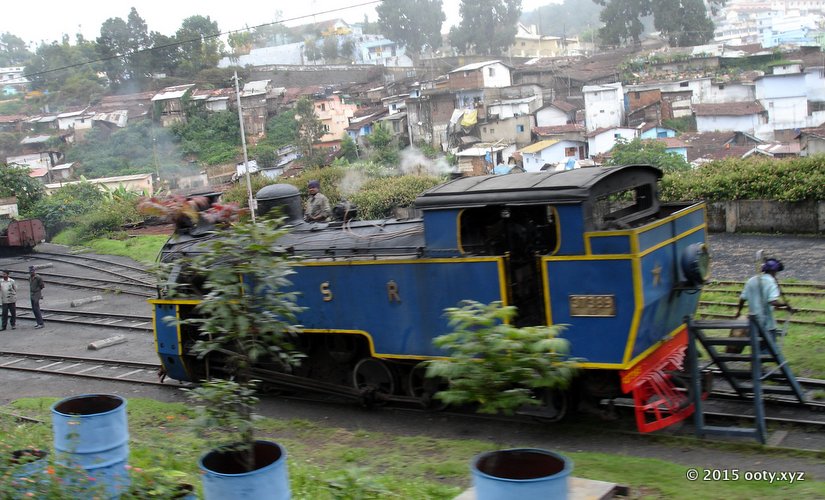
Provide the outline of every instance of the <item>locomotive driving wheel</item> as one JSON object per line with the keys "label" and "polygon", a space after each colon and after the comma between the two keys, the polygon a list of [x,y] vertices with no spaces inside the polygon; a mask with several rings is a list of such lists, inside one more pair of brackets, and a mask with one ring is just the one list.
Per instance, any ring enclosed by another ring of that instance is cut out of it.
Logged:
{"label": "locomotive driving wheel", "polygon": [[368,357],[360,360],[355,366],[353,370],[353,383],[355,388],[363,391],[366,404],[371,405],[383,403],[380,395],[390,395],[394,393],[397,387],[395,374],[392,368],[384,361],[376,358]]}
{"label": "locomotive driving wheel", "polygon": [[447,404],[440,400],[434,397],[436,393],[447,388],[448,383],[440,377],[426,377],[427,361],[416,364],[409,372],[407,391],[409,395],[420,399],[427,409],[439,411],[445,409]]}

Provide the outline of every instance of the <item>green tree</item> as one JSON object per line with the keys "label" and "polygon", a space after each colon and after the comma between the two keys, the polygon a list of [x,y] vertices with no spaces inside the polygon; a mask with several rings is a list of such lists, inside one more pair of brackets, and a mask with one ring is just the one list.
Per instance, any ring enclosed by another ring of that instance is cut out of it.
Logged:
{"label": "green tree", "polygon": [[152,49],[149,53],[150,60],[149,64],[153,71],[157,73],[162,73],[168,76],[175,76],[177,71],[180,66],[180,60],[181,54],[178,47],[176,38],[167,36],[161,33],[152,31],[150,35],[150,41]]}
{"label": "green tree", "polygon": [[341,153],[343,158],[350,162],[354,162],[358,159],[358,155],[357,146],[355,141],[350,135],[345,132],[342,137],[341,146]]}
{"label": "green tree", "polygon": [[441,45],[441,27],[446,18],[442,8],[442,0],[385,0],[375,8],[378,15],[378,24],[382,34],[393,40],[401,43],[408,49],[408,53],[419,54],[424,46],[428,46],[433,50]]}
{"label": "green tree", "polygon": [[30,171],[28,167],[13,165],[0,165],[0,198],[16,196],[17,198],[18,209],[21,214],[27,214],[41,198],[42,199],[45,193],[42,182],[30,177]]}
{"label": "green tree", "polygon": [[338,41],[336,36],[328,36],[324,38],[322,52],[325,61],[333,61],[338,58]]}
{"label": "green tree", "polygon": [[471,51],[483,55],[501,55],[513,44],[517,30],[517,23],[521,14],[521,0],[461,0],[460,7],[461,23],[457,26],[450,29],[450,43],[461,52]]}
{"label": "green tree", "polygon": [[185,19],[176,33],[176,39],[179,44],[180,71],[177,76],[186,76],[191,77],[204,69],[215,67],[222,56],[223,48],[223,43],[219,38],[221,33],[217,23],[208,16],[195,15]]}
{"label": "green tree", "polygon": [[354,41],[350,36],[342,42],[340,52],[340,57],[349,61],[354,60],[354,54],[356,46]]}
{"label": "green tree", "polygon": [[600,26],[599,15],[601,9],[591,0],[565,0],[563,4],[546,4],[531,12],[525,12],[522,17],[527,23],[537,25],[542,35],[564,36],[579,35],[581,40],[592,41],[592,37],[584,35],[588,32]]}
{"label": "green tree", "polygon": [[399,161],[398,152],[393,136],[389,129],[382,122],[377,122],[371,134],[366,137],[371,148],[371,160],[383,166],[397,165]]}
{"label": "green tree", "polygon": [[24,65],[33,55],[28,49],[25,41],[21,38],[9,32],[0,34],[0,67],[9,66],[17,66]]}
{"label": "green tree", "polygon": [[322,58],[322,50],[318,46],[316,39],[312,38],[308,38],[304,40],[304,54],[308,61],[316,61]]}
{"label": "green tree", "polygon": [[[701,0],[592,0],[598,4],[604,6],[599,19],[605,24],[599,31],[601,42],[606,45],[619,45],[631,41],[637,45],[644,30],[641,18],[654,15],[654,26],[666,36],[672,45],[685,46],[706,42],[712,38],[714,26],[708,15],[705,3]],[[712,13],[725,4],[726,0],[710,0],[709,8]]]}
{"label": "green tree", "polygon": [[100,36],[96,39],[97,47],[103,62],[105,72],[110,82],[115,85],[122,83],[128,78],[126,66],[126,60],[124,55],[128,53],[130,49],[129,42],[129,29],[126,22],[121,18],[117,17],[108,19],[101,25]]}
{"label": "green tree", "polygon": [[324,155],[313,146],[318,143],[324,132],[324,126],[316,115],[313,101],[306,97],[302,97],[296,104],[294,111],[294,119],[296,123],[297,136],[296,141],[299,151],[302,155],[306,166],[318,166],[322,164]]}
{"label": "green tree", "polygon": [[650,0],[594,0],[594,2],[605,7],[600,14],[600,19],[604,25],[599,31],[599,38],[603,45],[617,46],[631,40],[636,44],[640,43],[640,37],[644,30],[641,18],[650,14]]}
{"label": "green tree", "polygon": [[148,78],[152,70],[151,64],[152,58],[148,51],[151,47],[152,40],[145,20],[141,18],[136,9],[132,7],[127,18],[127,40],[129,52],[127,58],[127,72],[131,80],[140,80]]}
{"label": "green tree", "polygon": [[665,144],[654,140],[641,140],[636,138],[629,142],[620,139],[611,151],[606,165],[610,166],[614,165],[647,164],[655,166],[666,172],[672,172],[689,170],[690,166],[686,159],[680,154],[673,152],[667,152]]}
{"label": "green tree", "polygon": [[[94,44],[85,40],[79,35],[75,45],[70,44],[68,36],[64,36],[61,43],[40,44],[26,70],[34,89],[44,91],[46,96],[42,104],[88,105],[91,100],[102,93],[103,87],[97,72],[103,67],[98,64],[87,64],[98,57]],[[70,79],[72,84],[66,84]]]}
{"label": "green tree", "polygon": [[291,108],[283,111],[268,121],[266,125],[266,135],[263,141],[277,148],[279,148],[294,143],[297,138],[298,124],[295,118],[295,111]]}

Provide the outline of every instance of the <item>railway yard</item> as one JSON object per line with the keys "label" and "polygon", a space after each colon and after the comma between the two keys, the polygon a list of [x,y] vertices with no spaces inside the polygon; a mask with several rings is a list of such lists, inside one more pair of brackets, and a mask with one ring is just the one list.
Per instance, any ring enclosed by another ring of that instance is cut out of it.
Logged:
{"label": "railway yard", "polygon": [[[0,269],[9,269],[19,286],[17,330],[0,332],[0,403],[5,404],[20,397],[57,397],[100,392],[172,402],[186,401],[179,382],[157,380],[158,365],[152,331],[151,310],[145,299],[154,295],[153,275],[128,258],[70,253],[65,247],[41,243],[34,254],[19,256],[0,256]],[[825,447],[825,401],[821,400],[814,409],[787,405],[768,405],[769,446],[807,451],[797,456],[786,454],[768,457],[744,439],[735,440],[744,447],[714,449],[712,454],[694,439],[691,420],[657,433],[672,438],[663,440],[636,434],[632,412],[619,401],[614,410],[618,418],[606,424],[595,412],[572,423],[541,425],[525,417],[512,419],[486,418],[452,411],[435,413],[413,408],[391,407],[368,409],[330,397],[314,396],[265,396],[260,413],[281,419],[300,418],[348,428],[408,435],[427,435],[437,438],[464,438],[524,444],[565,451],[590,451],[665,459],[690,467],[749,470],[804,471],[807,480],[825,481],[825,465],[820,457]],[[760,248],[785,260],[787,268],[779,280],[825,283],[825,238],[734,235],[711,235],[714,280],[730,280],[732,289],[752,273],[754,251]],[[740,420],[752,411],[752,405],[727,399],[723,390],[707,402],[708,421]],[[36,266],[46,285],[42,306],[46,327],[37,331],[28,304],[27,271],[29,265]],[[825,392],[822,381],[799,378],[809,392]]]}

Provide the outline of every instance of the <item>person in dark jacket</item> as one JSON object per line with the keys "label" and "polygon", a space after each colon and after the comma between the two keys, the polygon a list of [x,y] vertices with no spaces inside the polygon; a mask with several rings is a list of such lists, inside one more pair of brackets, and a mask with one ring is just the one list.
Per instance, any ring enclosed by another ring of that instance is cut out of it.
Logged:
{"label": "person in dark jacket", "polygon": [[45,327],[40,308],[40,301],[42,298],[42,291],[44,287],[44,283],[42,277],[36,273],[36,270],[34,266],[29,266],[30,278],[30,295],[32,311],[36,321],[36,330]]}

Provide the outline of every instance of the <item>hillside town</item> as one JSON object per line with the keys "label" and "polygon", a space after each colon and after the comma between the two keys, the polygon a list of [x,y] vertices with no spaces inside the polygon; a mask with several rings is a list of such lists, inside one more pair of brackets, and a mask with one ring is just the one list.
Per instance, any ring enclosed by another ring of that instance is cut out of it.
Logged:
{"label": "hillside town", "polygon": [[[246,139],[252,145],[266,134],[267,120],[293,107],[302,96],[311,99],[324,133],[313,147],[335,154],[346,135],[362,146],[378,124],[388,128],[400,148],[424,145],[455,157],[455,173],[478,175],[509,171],[517,163],[526,171],[560,170],[601,164],[618,142],[655,141],[693,165],[724,158],[809,156],[825,150],[825,64],[820,47],[825,1],[792,2],[788,1],[754,2],[730,1],[716,20],[715,41],[698,47],[672,47],[653,33],[637,45],[606,50],[577,37],[542,36],[537,26],[518,23],[513,45],[500,57],[459,55],[447,47],[413,59],[402,45],[379,35],[364,35],[360,26],[338,19],[315,25],[325,37],[351,49],[351,64],[326,63],[322,57],[307,60],[308,49],[304,43],[276,44],[220,59],[219,68],[244,68],[250,77],[238,88],[214,88],[194,81],[139,93],[106,95],[89,105],[33,115],[0,115],[0,131],[24,134],[14,152],[3,158],[7,164],[24,165],[51,190],[77,178],[75,164],[64,159],[65,146],[82,142],[89,129],[102,129],[110,133],[146,119],[166,128],[187,120],[187,110],[241,112]],[[245,169],[234,165],[201,170],[194,178],[173,183],[181,187],[223,183]],[[8,97],[31,92],[25,67],[0,67],[3,94]],[[301,165],[300,155],[293,146],[278,151],[278,161],[267,169],[273,178]],[[152,184],[152,173],[110,182]]]}

